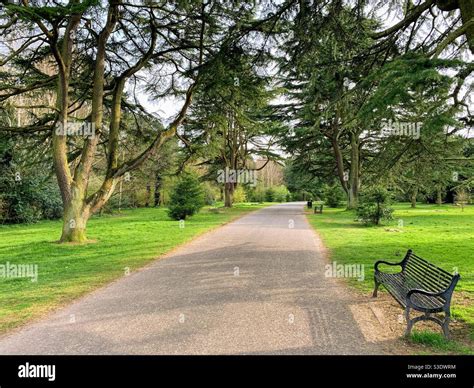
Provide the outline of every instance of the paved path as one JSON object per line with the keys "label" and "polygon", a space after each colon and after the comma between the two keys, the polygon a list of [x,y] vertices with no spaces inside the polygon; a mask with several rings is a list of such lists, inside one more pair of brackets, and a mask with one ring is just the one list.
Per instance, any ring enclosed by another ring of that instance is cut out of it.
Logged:
{"label": "paved path", "polygon": [[366,341],[353,317],[349,306],[356,302],[347,293],[341,282],[324,276],[326,262],[319,249],[317,239],[304,217],[302,203],[290,203],[270,207],[248,215],[215,231],[206,234],[143,269],[100,289],[38,322],[31,324],[0,339],[0,354],[365,354],[384,353],[380,347]]}

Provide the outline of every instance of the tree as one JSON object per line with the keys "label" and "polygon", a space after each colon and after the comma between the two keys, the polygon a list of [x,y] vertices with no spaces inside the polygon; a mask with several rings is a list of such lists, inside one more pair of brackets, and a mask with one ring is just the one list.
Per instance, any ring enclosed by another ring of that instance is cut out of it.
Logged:
{"label": "tree", "polygon": [[465,205],[470,203],[470,195],[466,188],[462,187],[457,189],[456,194],[455,201],[456,205],[461,206],[462,211],[464,211],[464,209]]}
{"label": "tree", "polygon": [[324,182],[313,173],[309,173],[307,170],[302,168],[298,163],[294,163],[292,159],[286,161],[284,172],[284,179],[285,183],[292,195],[294,199],[305,200],[312,198],[321,198],[323,194],[322,190]]}
{"label": "tree", "polygon": [[431,191],[436,191],[440,203],[441,192],[447,185],[456,168],[456,157],[461,155],[464,141],[458,132],[464,128],[462,114],[465,110],[464,106],[469,94],[457,96],[460,80],[442,71],[447,68],[461,73],[471,65],[457,60],[452,61],[426,58],[424,55],[410,54],[391,61],[365,79],[364,83],[377,86],[359,112],[361,120],[376,122],[385,121],[384,126],[390,121],[389,125],[377,133],[381,134],[371,146],[372,157],[366,165],[366,178],[372,182],[386,185],[407,195],[415,208],[418,194],[422,192],[427,194]]}
{"label": "tree", "polygon": [[[47,0],[39,1],[32,5],[25,0],[20,5],[8,4],[2,16],[1,32],[12,42],[19,34],[21,44],[18,50],[6,44],[7,53],[1,56],[0,64],[12,66],[0,91],[0,101],[6,101],[21,94],[28,95],[46,90],[56,96],[54,106],[41,106],[43,113],[20,127],[6,125],[0,129],[10,132],[47,133],[51,134],[53,163],[62,198],[64,210],[61,242],[83,242],[86,238],[85,230],[88,218],[105,204],[124,175],[138,167],[163,145],[166,140],[174,136],[184,119],[200,76],[206,69],[206,63],[218,53],[220,45],[227,41],[227,36],[241,33],[236,27],[237,16],[242,9],[222,2],[211,5],[203,0],[198,7],[192,1],[129,3],[118,0],[101,1],[91,0],[71,0],[65,4]],[[133,103],[127,91],[139,89],[145,81],[148,85],[145,91],[157,98],[172,94],[183,95],[184,100],[177,114],[166,129],[157,131],[145,149],[123,161],[119,159],[120,151],[119,142],[123,111],[146,113],[135,94]],[[97,153],[101,152],[99,144],[104,147],[107,166],[100,189],[89,193],[90,175]],[[68,135],[71,118],[88,124],[95,134],[84,138]],[[73,117],[79,108],[86,106],[88,112],[85,117]],[[42,72],[36,64],[47,61],[50,73]],[[223,19],[235,21],[233,25],[224,24]]]}
{"label": "tree", "polygon": [[324,191],[324,200],[326,205],[330,207],[337,208],[341,203],[342,202],[344,193],[341,188],[340,185],[334,185],[330,186],[327,186]]}
{"label": "tree", "polygon": [[378,186],[374,186],[364,191],[361,196],[361,202],[357,209],[357,215],[362,222],[367,223],[372,223],[376,225],[380,224],[381,220],[391,220],[392,218],[393,209],[389,207],[389,202],[390,196],[385,188]]}
{"label": "tree", "polygon": [[[430,55],[439,56],[449,45],[454,45],[459,38],[465,37],[464,41],[457,45],[459,49],[464,45],[468,45],[471,53],[474,53],[474,0],[425,0],[416,5],[412,1],[400,2],[392,1],[389,7],[391,11],[395,10],[402,14],[401,20],[384,30],[378,31],[372,35],[374,39],[381,40],[386,44],[391,44],[394,40],[404,38],[408,47],[421,44],[430,46]],[[362,9],[367,5],[365,1],[359,0],[359,7]],[[427,31],[423,37],[420,36],[423,30]]]}
{"label": "tree", "polygon": [[354,88],[382,59],[372,53],[363,59],[356,56],[359,52],[368,50],[373,45],[368,33],[375,27],[375,22],[369,19],[359,19],[349,7],[334,4],[322,9],[317,3],[302,5],[292,29],[293,38],[286,46],[285,54],[280,62],[282,82],[287,98],[292,103],[282,104],[280,117],[284,117],[293,128],[289,136],[285,130],[282,134],[282,143],[288,151],[297,155],[294,162],[303,164],[308,171],[312,171],[332,185],[334,175],[346,193],[348,208],[356,208],[360,184],[361,170],[364,159],[364,143],[370,139],[362,136],[372,127],[358,118],[357,114],[368,95],[368,89]]}
{"label": "tree", "polygon": [[170,217],[176,220],[185,220],[187,216],[191,216],[198,212],[204,205],[204,194],[198,178],[194,175],[190,173],[185,173],[178,181],[174,187],[170,197],[170,201],[168,213]]}
{"label": "tree", "polygon": [[[210,169],[209,177],[223,177],[225,206],[232,207],[234,192],[238,184],[238,173],[245,169],[262,170],[267,164],[257,168],[253,166],[252,156],[264,156],[267,161],[278,156],[271,151],[272,142],[270,137],[265,137],[272,123],[267,120],[265,113],[272,93],[269,89],[267,77],[260,75],[256,69],[258,58],[244,51],[242,46],[233,44],[225,48],[209,67],[209,72],[203,77],[195,95],[195,102],[185,126],[182,138],[188,144],[193,144],[188,149],[188,158],[192,157]],[[254,182],[240,182],[245,184]]]}
{"label": "tree", "polygon": [[[471,125],[472,120],[469,110],[469,88],[466,84],[473,69],[471,64],[460,61],[437,60],[441,53],[450,46],[452,56],[461,58],[463,42],[451,34],[459,22],[459,14],[445,15],[435,9],[439,2],[427,1],[420,7],[415,7],[408,1],[403,11],[408,16],[403,22],[379,34],[381,23],[376,16],[377,4],[361,1],[356,4],[344,1],[318,2],[307,1],[294,4],[295,16],[291,23],[281,65],[283,82],[289,102],[282,105],[280,117],[289,121],[290,131],[282,132],[282,144],[302,168],[330,184],[335,174],[347,194],[349,208],[355,208],[361,180],[381,179],[382,173],[389,173],[394,164],[415,143],[408,137],[401,142],[397,153],[389,160],[383,159],[384,147],[393,148],[382,136],[383,122],[390,119],[404,121],[422,119],[425,133],[423,144],[429,143],[431,136],[437,136],[434,128],[451,127],[449,135],[454,135],[464,124]],[[390,2],[396,9],[398,2]],[[389,163],[386,170],[380,168]],[[450,68],[449,75],[444,69]]]}

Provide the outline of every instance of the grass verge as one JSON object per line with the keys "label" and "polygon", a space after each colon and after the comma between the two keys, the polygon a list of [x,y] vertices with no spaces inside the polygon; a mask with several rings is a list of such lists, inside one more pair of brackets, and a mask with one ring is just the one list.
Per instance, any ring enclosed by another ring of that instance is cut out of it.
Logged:
{"label": "grass verge", "polygon": [[474,350],[470,347],[456,341],[448,340],[441,334],[427,331],[413,331],[412,335],[406,340],[410,343],[417,345],[421,348],[420,353],[423,354],[423,350],[425,350],[427,354],[431,354],[434,352],[446,354],[446,353],[450,353],[470,355],[474,355]]}
{"label": "grass verge", "polygon": [[373,288],[373,266],[376,260],[383,259],[394,262],[400,261],[408,248],[412,248],[415,253],[450,272],[457,270],[462,276],[455,290],[452,305],[452,314],[455,319],[464,323],[465,331],[463,335],[469,348],[474,349],[473,341],[474,333],[474,206],[466,206],[463,212],[460,208],[450,205],[435,206],[422,204],[413,209],[406,203],[394,204],[394,220],[381,226],[368,226],[355,221],[355,212],[342,209],[325,208],[323,214],[315,214],[307,213],[308,220],[318,233],[329,250],[331,259],[339,264],[363,264],[365,269],[365,280],[349,279],[349,283],[362,291],[367,292]]}
{"label": "grass verge", "polygon": [[0,264],[36,264],[38,268],[38,278],[35,283],[29,278],[18,278],[6,277],[0,278],[0,334],[23,324],[44,314],[147,264],[161,255],[205,232],[224,224],[250,212],[269,205],[267,204],[236,204],[232,209],[214,209],[206,208],[185,222],[184,228],[180,228],[180,223],[167,218],[166,209],[156,208],[143,208],[123,211],[117,214],[92,217],[88,223],[87,236],[91,242],[80,245],[55,243],[61,232],[61,223],[57,221],[44,221],[31,225],[22,225],[0,226]]}

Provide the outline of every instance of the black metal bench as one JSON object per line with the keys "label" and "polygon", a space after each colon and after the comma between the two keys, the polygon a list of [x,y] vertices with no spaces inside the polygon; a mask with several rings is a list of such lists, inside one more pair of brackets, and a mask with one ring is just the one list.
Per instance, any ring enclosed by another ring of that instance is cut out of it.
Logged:
{"label": "black metal bench", "polygon": [[322,214],[323,212],[323,204],[318,204],[320,205],[315,205],[314,208],[314,214],[318,214],[316,213]]}
{"label": "black metal bench", "polygon": [[[430,320],[436,322],[442,327],[445,337],[449,339],[450,306],[452,294],[460,276],[459,274],[452,274],[438,267],[413,253],[412,250],[408,250],[403,260],[398,263],[391,263],[384,261],[377,261],[374,266],[375,270],[374,278],[375,282],[373,297],[377,297],[377,291],[380,285],[383,285],[387,290],[405,309],[405,315],[407,323],[406,335],[409,335],[414,324],[419,321],[424,320]],[[392,266],[401,266],[401,272],[395,273],[386,273],[379,270],[378,268],[380,264]],[[424,313],[424,315],[410,319],[410,308]],[[438,313],[444,312],[445,316],[443,320],[430,314]]]}

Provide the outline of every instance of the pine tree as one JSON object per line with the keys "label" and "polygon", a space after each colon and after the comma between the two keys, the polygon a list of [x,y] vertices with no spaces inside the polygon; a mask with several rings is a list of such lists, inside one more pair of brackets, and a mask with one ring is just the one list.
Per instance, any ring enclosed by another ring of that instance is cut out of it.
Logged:
{"label": "pine tree", "polygon": [[193,173],[184,173],[179,179],[177,183],[174,187],[170,196],[170,202],[168,208],[168,213],[170,217],[176,220],[184,220],[188,217],[193,215],[199,211],[204,205],[204,194],[198,178]]}

